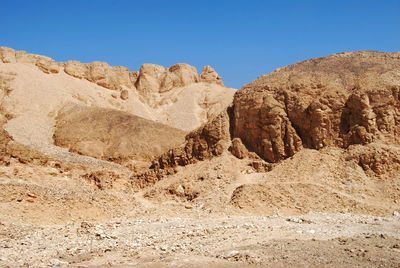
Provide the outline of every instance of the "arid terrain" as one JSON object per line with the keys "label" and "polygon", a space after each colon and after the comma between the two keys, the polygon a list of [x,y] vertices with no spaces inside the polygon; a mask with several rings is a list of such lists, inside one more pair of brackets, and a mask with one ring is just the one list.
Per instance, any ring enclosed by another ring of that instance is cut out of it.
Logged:
{"label": "arid terrain", "polygon": [[297,63],[262,76],[238,90],[225,87],[222,79],[212,67],[206,65],[200,74],[191,65],[179,63],[167,68],[153,64],[143,64],[138,72],[101,62],[81,63],[77,61],[57,62],[47,57],[0,47],[0,267],[347,267],[400,267],[400,54],[366,51],[341,53]]}

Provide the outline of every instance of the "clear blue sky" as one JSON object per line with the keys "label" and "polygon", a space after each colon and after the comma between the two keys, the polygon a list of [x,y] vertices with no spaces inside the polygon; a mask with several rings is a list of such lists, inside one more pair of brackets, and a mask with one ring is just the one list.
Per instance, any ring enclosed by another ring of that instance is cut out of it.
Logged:
{"label": "clear blue sky", "polygon": [[361,50],[373,50],[391,52],[400,50],[400,1],[338,0],[293,1],[285,0],[216,0],[212,1],[170,0],[113,1],[87,0],[60,0],[44,1],[0,0],[0,46],[5,46],[51,57],[57,61],[78,60],[82,62],[105,61],[112,65],[126,66],[131,70],[139,70],[142,63],[156,63],[167,67],[181,61],[193,65],[200,71],[204,65],[212,65],[222,77],[227,86],[238,88],[262,75],[271,72],[276,68],[311,58],[325,56],[337,52]]}

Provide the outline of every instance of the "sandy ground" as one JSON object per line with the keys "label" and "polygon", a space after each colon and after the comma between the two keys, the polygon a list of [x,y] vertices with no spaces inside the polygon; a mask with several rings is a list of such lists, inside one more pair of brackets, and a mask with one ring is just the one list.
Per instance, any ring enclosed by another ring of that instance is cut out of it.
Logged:
{"label": "sandy ground", "polygon": [[[257,217],[252,209],[238,208],[230,203],[232,193],[237,187],[259,181],[266,174],[249,172],[245,161],[240,161],[227,154],[208,162],[200,162],[189,169],[179,170],[177,174],[146,189],[132,189],[122,177],[108,182],[102,191],[84,174],[92,171],[55,166],[50,162],[47,167],[15,162],[0,168],[0,267],[206,267],[396,267],[400,266],[400,214],[396,210],[389,216],[362,215],[355,213],[334,213],[312,212],[290,216],[291,210],[286,208],[291,204],[278,203],[281,207],[272,211],[266,204],[264,212],[259,210],[262,199],[257,206]],[[203,192],[192,201],[168,192],[178,185],[184,185],[186,190],[203,188]],[[192,183],[199,175],[202,179],[198,185]],[[232,176],[228,171],[233,166],[237,167]],[[328,198],[319,200],[328,204],[332,201]]]}
{"label": "sandy ground", "polygon": [[228,217],[207,217],[202,215],[180,218],[158,218],[116,219],[99,223],[80,222],[63,225],[38,226],[27,224],[0,223],[0,266],[5,267],[25,266],[34,267],[106,267],[110,266],[131,267],[228,267],[245,265],[259,267],[354,267],[400,267],[400,217],[380,217],[344,214],[312,213],[294,217],[242,217],[238,216]]}

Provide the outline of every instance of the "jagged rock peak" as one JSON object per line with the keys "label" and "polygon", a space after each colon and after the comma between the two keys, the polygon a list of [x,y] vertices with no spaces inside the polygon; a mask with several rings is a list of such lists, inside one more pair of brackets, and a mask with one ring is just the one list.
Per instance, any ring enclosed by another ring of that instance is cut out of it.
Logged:
{"label": "jagged rock peak", "polygon": [[220,85],[224,86],[224,84],[221,77],[218,74],[211,66],[207,65],[206,67],[205,65],[200,75],[200,81],[205,82],[220,84]]}

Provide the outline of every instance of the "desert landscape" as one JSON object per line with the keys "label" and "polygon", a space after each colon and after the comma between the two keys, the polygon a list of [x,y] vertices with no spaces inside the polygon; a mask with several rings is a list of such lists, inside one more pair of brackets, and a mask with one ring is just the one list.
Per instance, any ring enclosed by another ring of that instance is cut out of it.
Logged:
{"label": "desert landscape", "polygon": [[144,63],[138,71],[101,62],[83,63],[76,61],[57,62],[50,58],[0,46],[0,267],[400,267],[400,54],[369,51],[345,52],[295,63],[264,75],[239,89],[227,88],[218,73],[210,66],[204,66],[199,75],[195,67],[181,62],[168,67]]}

